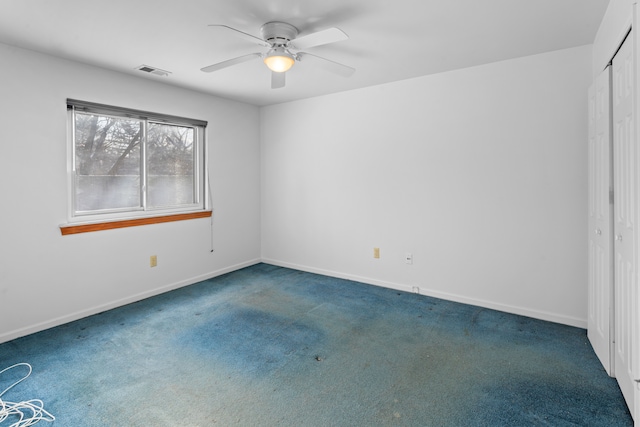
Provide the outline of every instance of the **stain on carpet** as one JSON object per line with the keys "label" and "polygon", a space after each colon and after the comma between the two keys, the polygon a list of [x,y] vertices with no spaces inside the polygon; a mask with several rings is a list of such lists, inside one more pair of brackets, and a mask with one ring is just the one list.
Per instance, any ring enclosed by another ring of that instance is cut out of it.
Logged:
{"label": "stain on carpet", "polygon": [[312,359],[315,355],[314,351],[325,338],[325,334],[318,328],[304,321],[250,308],[243,307],[230,310],[188,330],[178,340],[179,344],[199,353],[205,353],[230,365],[246,373],[265,374],[284,367],[294,356],[303,356],[309,354]]}

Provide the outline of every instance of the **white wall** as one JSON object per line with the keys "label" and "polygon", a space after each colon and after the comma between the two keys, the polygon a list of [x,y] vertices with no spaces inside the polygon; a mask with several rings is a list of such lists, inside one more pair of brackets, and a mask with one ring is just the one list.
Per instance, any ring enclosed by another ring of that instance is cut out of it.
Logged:
{"label": "white wall", "polygon": [[[260,260],[259,111],[257,107],[225,100],[143,79],[51,57],[0,44],[0,142],[2,146],[0,173],[2,204],[0,215],[0,342],[89,314],[254,263]],[[215,252],[211,253],[211,220],[201,219],[68,236],[62,237],[58,226],[66,221],[67,213],[66,165],[67,158],[66,97],[199,119],[208,121],[210,165],[214,212],[213,233]],[[149,268],[149,255],[158,255],[158,267]]]}
{"label": "white wall", "polygon": [[[261,108],[262,182],[262,257],[267,262],[407,290],[418,287],[422,293],[583,327],[587,316],[587,270],[586,241],[587,129],[586,94],[591,78],[591,45],[337,94]],[[406,265],[403,260],[406,251],[414,254],[414,265]],[[381,248],[381,259],[373,259],[373,247]]]}

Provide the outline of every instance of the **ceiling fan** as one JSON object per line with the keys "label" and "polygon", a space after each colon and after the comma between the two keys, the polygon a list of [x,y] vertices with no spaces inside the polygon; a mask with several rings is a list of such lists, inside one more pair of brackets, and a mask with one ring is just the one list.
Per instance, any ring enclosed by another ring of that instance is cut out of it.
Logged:
{"label": "ceiling fan", "polygon": [[202,72],[212,72],[259,58],[263,59],[263,61],[272,72],[271,85],[272,89],[285,87],[285,74],[297,61],[312,62],[316,65],[341,76],[348,77],[354,73],[354,68],[302,51],[309,48],[349,39],[347,35],[341,30],[334,27],[298,37],[298,29],[292,25],[287,23],[274,21],[266,23],[260,29],[261,38],[252,35],[225,25],[211,25],[231,32],[236,36],[269,49],[266,53],[252,53],[224,61],[202,68]]}

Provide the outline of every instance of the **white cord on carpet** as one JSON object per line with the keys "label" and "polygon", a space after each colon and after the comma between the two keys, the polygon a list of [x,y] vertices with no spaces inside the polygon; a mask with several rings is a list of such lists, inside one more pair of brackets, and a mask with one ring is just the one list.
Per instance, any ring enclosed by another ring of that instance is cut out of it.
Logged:
{"label": "white cord on carpet", "polygon": [[32,367],[27,363],[19,363],[8,367],[0,371],[0,376],[5,372],[20,366],[24,366],[28,368],[28,373],[23,377],[8,387],[0,393],[0,425],[10,418],[16,421],[6,427],[29,427],[43,420],[49,422],[53,422],[56,418],[44,409],[44,403],[38,399],[34,399],[17,403],[4,401],[2,400],[2,396],[8,391],[29,377],[32,371]]}

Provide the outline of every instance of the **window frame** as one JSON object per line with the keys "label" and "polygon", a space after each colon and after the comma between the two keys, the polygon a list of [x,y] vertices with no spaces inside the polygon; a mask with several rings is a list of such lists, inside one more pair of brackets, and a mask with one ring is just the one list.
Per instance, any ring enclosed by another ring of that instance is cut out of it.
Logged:
{"label": "window frame", "polygon": [[[211,216],[208,175],[207,122],[200,120],[83,101],[67,98],[68,154],[67,158],[68,192],[68,207],[67,224],[60,226],[63,234],[71,234],[84,231],[64,231],[69,227],[88,225],[97,225],[100,227],[88,227],[86,231],[95,231],[99,229],[119,228],[129,226],[196,218]],[[139,120],[143,122],[144,134],[140,146],[141,167],[140,174],[140,206],[133,208],[115,208],[106,210],[86,211],[76,211],[76,160],[75,117],[76,113],[93,114],[118,118]],[[147,191],[147,163],[145,147],[147,128],[150,123],[188,127],[194,128],[194,190],[195,203],[176,206],[154,207],[146,207]],[[103,223],[113,223],[102,227]],[[113,224],[121,221],[123,224]]]}

